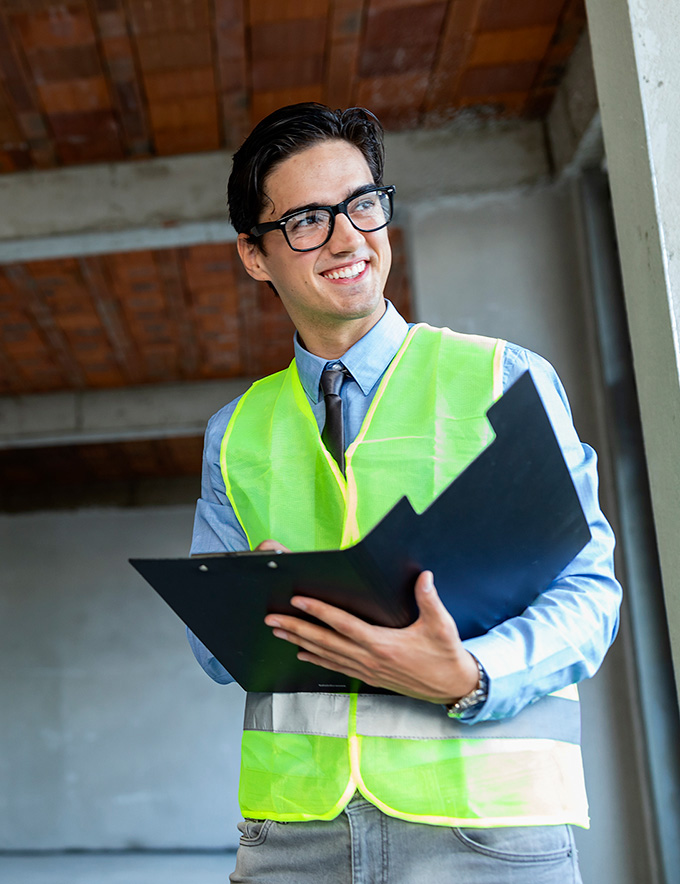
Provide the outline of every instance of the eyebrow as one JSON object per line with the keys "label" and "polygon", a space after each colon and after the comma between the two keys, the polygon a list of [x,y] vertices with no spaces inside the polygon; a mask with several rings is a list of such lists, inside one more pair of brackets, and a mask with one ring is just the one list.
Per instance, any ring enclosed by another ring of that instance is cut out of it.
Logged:
{"label": "eyebrow", "polygon": [[[282,214],[279,219],[305,211],[329,207],[329,204],[325,203],[314,202],[292,208]],[[345,202],[377,188],[381,186],[374,183],[370,183],[359,187],[349,194],[345,199],[339,202]]]}

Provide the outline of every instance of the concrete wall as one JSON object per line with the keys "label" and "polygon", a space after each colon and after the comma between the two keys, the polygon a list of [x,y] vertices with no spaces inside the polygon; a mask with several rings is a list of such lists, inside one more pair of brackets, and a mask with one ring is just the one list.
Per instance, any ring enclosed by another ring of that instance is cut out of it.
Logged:
{"label": "concrete wall", "polygon": [[[235,802],[241,699],[239,689],[214,686],[192,660],[177,620],[125,563],[133,555],[180,555],[186,552],[191,525],[190,506],[163,509],[103,510],[1,517],[4,583],[0,615],[0,665],[12,674],[2,680],[2,710],[12,710],[0,722],[0,830],[4,847],[179,847],[236,845]],[[565,186],[549,186],[476,197],[455,197],[409,211],[407,219],[418,318],[468,331],[503,336],[540,352],[554,362],[565,382],[583,438],[598,445],[598,424],[593,393],[596,383],[570,192]],[[620,674],[625,666],[625,634],[598,677],[584,687],[584,746],[593,820],[591,833],[578,833],[585,884],[627,884],[647,879],[634,757],[627,735],[630,729],[620,710],[631,706],[631,696]]]}
{"label": "concrete wall", "polygon": [[237,686],[219,687],[207,678],[194,661],[179,620],[127,562],[128,557],[187,555],[193,517],[193,505],[153,509],[107,509],[0,516],[0,546],[2,550],[2,587],[0,609],[0,849],[95,848],[182,848],[233,845],[236,839],[238,757],[244,693]]}
{"label": "concrete wall", "polygon": [[[574,186],[566,183],[493,195],[457,197],[412,210],[409,219],[411,266],[417,294],[418,318],[467,332],[500,336],[540,353],[555,366],[567,390],[579,434],[600,453],[601,497],[605,511],[617,527],[612,485],[608,480],[607,441],[596,407],[599,378],[588,299],[588,286],[583,274]],[[583,751],[591,814],[591,830],[575,830],[585,884],[631,884],[650,879],[637,757],[630,711],[634,706],[634,690],[625,676],[632,651],[624,614],[622,632],[597,676],[581,686],[583,717]]]}

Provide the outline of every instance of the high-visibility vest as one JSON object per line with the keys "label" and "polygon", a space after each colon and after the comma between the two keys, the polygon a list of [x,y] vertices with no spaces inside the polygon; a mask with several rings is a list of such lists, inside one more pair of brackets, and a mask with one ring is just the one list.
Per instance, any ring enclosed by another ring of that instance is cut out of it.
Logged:
{"label": "high-visibility vest", "polygon": [[[542,825],[564,823],[589,825],[580,751],[580,713],[575,685],[532,703],[513,718],[468,726],[448,718],[440,706],[397,695],[316,693],[249,694],[246,702],[239,796],[243,816],[288,821],[335,818],[357,790],[386,813],[415,822],[459,826]],[[325,448],[295,365],[254,384],[241,399],[226,429],[221,448],[221,465],[227,494],[252,547],[272,537],[295,551],[344,547],[362,538],[405,493],[419,513],[494,439],[485,412],[502,391],[501,366],[504,342],[420,325],[413,327],[383,377],[359,432],[346,451],[346,478]]]}

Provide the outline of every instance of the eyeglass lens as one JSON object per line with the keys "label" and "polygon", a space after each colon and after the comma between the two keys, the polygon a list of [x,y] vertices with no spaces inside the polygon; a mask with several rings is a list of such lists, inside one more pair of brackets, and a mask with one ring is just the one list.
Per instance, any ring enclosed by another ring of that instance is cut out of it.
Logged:
{"label": "eyeglass lens", "polygon": [[[327,240],[333,219],[333,214],[326,209],[309,209],[296,214],[286,221],[285,232],[290,245],[295,249],[304,250],[312,249],[321,245]],[[388,193],[384,191],[373,191],[354,198],[346,207],[347,214],[355,228],[363,232],[375,231],[387,225],[391,218],[391,205]]]}

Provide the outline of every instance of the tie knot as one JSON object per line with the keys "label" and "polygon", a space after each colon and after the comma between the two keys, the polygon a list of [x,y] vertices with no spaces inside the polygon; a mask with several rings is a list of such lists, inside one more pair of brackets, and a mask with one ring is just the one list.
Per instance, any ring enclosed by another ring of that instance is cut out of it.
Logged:
{"label": "tie knot", "polygon": [[322,373],[320,382],[324,397],[331,395],[335,395],[339,396],[341,387],[346,374],[346,370],[342,365],[339,368],[326,368]]}

